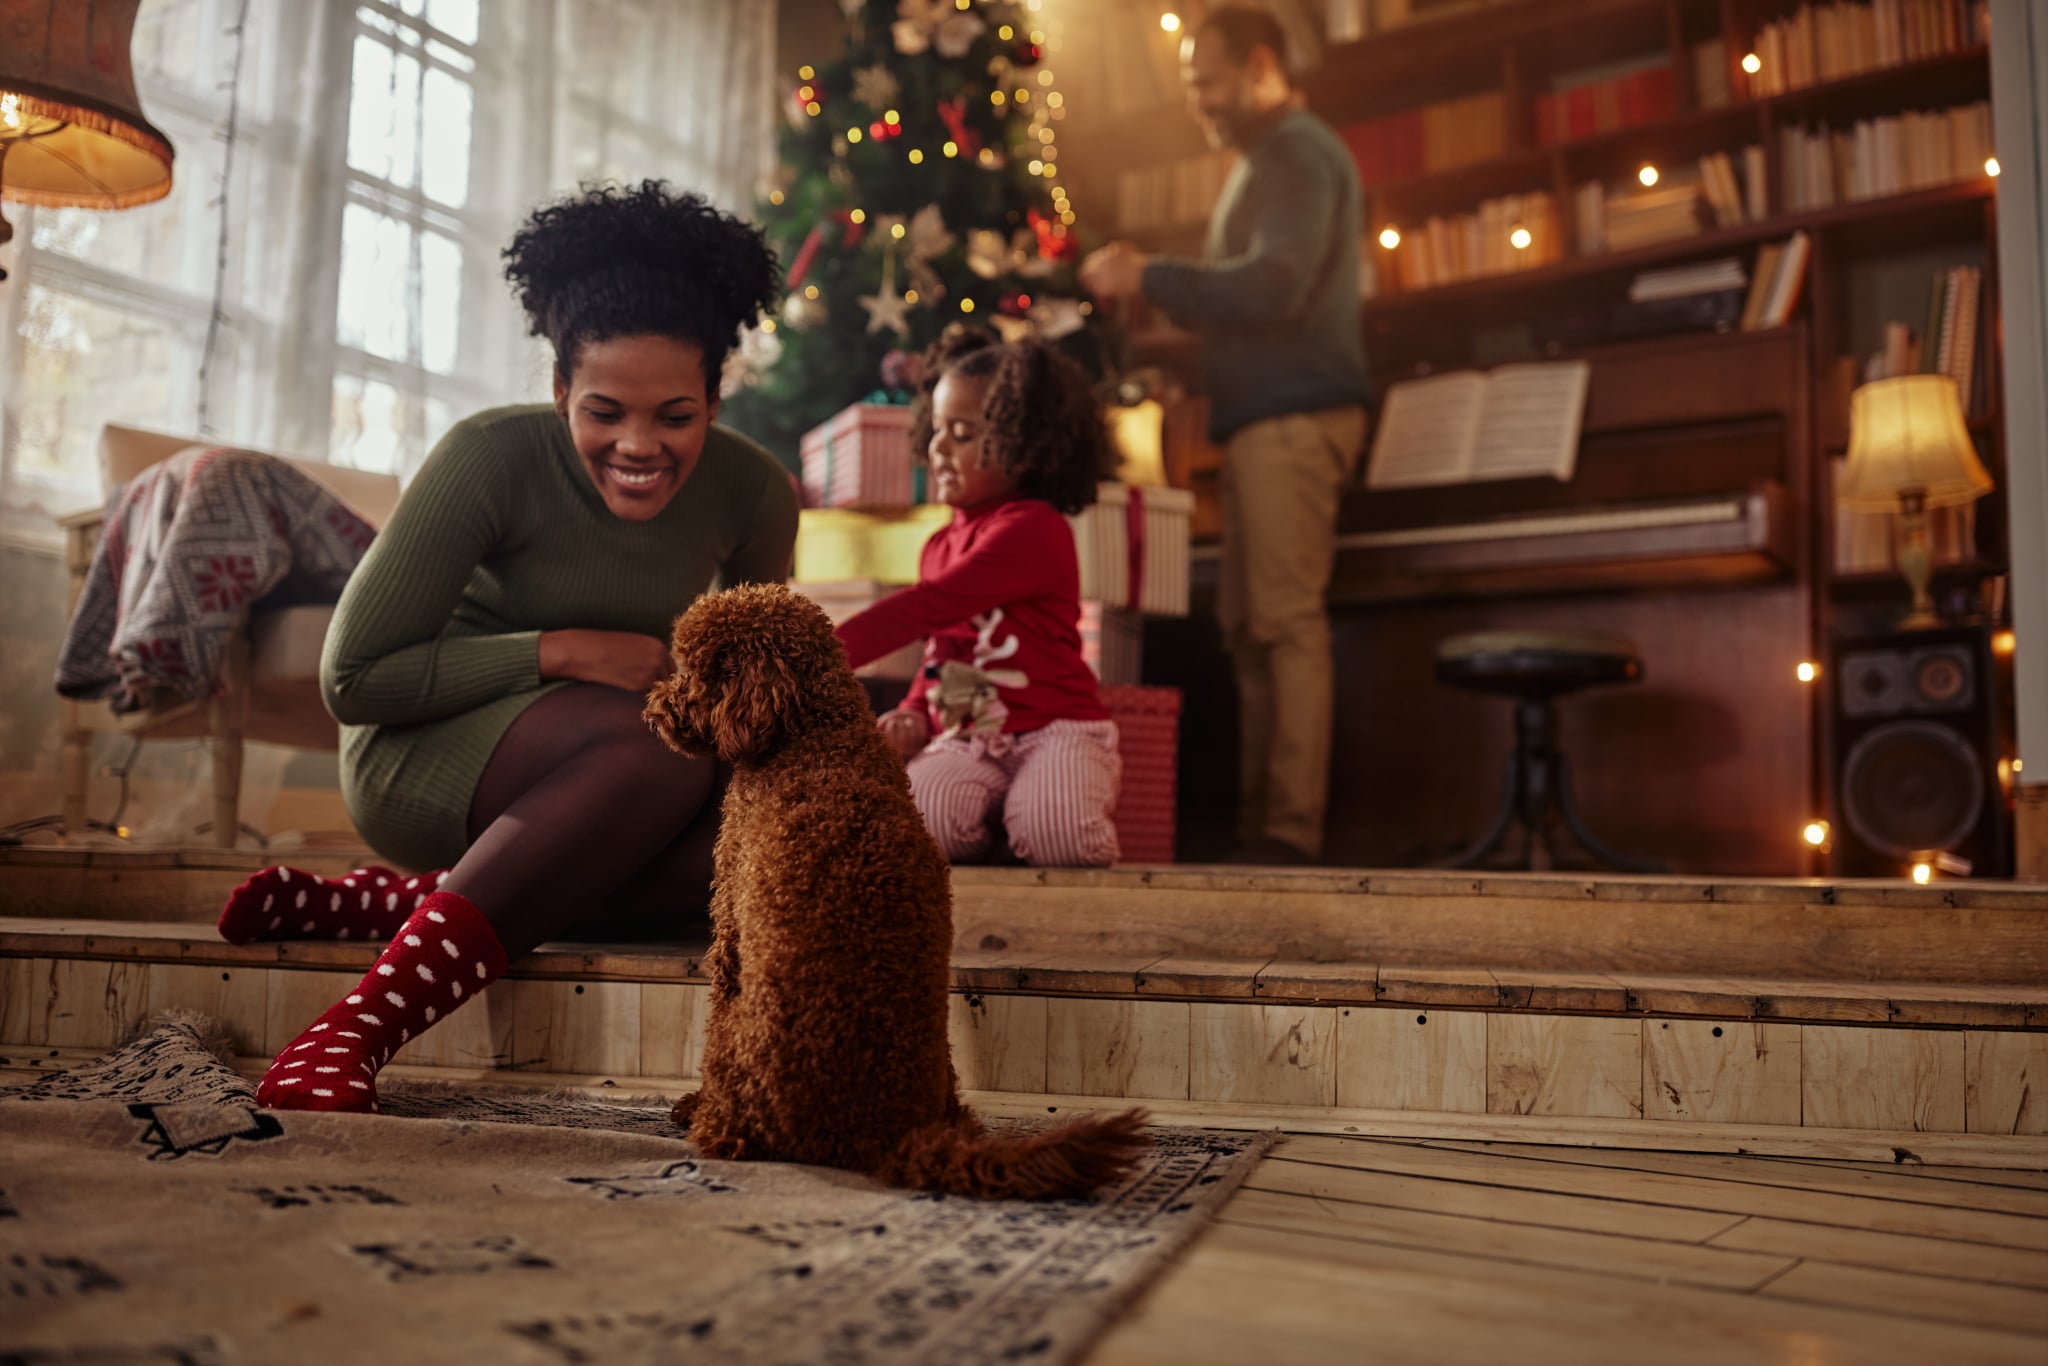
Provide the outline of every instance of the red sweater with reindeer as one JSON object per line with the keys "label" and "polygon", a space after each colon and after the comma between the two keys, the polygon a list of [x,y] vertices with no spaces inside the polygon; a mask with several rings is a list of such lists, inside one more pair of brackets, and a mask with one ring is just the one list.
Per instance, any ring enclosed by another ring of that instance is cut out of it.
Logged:
{"label": "red sweater with reindeer", "polygon": [[[1065,517],[1045,501],[1013,495],[955,511],[953,521],[930,538],[921,553],[918,584],[889,595],[841,624],[836,631],[856,669],[921,638],[927,639],[922,669],[901,706],[924,710],[939,667],[949,660],[972,664],[988,674],[1007,713],[1001,728],[1007,734],[1035,730],[1057,720],[1097,721],[1109,719],[1093,672],[1081,654],[1079,565],[1072,531]],[[933,716],[935,734],[944,725]]]}

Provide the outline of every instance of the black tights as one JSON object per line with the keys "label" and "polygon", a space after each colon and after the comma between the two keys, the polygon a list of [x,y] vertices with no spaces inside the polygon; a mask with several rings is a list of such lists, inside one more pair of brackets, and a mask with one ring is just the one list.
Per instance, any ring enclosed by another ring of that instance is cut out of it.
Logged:
{"label": "black tights", "polygon": [[692,938],[704,935],[724,776],[711,760],[687,759],[668,750],[641,720],[643,698],[623,690],[580,682],[559,688],[530,705],[503,735],[477,786],[469,814],[470,847],[441,886],[472,901],[492,924],[509,958],[514,960],[550,938]]}

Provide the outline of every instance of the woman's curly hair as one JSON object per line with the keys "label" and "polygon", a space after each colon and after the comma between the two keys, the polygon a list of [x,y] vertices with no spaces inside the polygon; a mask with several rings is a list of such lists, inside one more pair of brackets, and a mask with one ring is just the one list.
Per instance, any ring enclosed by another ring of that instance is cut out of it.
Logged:
{"label": "woman's curly hair", "polygon": [[1016,478],[1019,491],[1071,515],[1096,502],[1098,483],[1112,477],[1117,461],[1107,434],[1105,419],[1084,369],[1057,350],[1038,341],[1003,342],[984,329],[956,323],[925,351],[910,435],[917,459],[924,459],[934,432],[932,398],[938,382],[948,374],[990,379],[983,415],[982,449],[986,458]]}
{"label": "woman's curly hair", "polygon": [[712,207],[700,194],[672,192],[664,182],[650,179],[635,186],[587,185],[576,195],[537,209],[518,230],[503,253],[506,275],[528,317],[530,332],[551,342],[562,374],[571,375],[585,344],[629,336],[656,335],[697,344],[703,351],[707,393],[716,396],[723,364],[743,328],[776,304],[780,288],[780,265],[758,228]]}

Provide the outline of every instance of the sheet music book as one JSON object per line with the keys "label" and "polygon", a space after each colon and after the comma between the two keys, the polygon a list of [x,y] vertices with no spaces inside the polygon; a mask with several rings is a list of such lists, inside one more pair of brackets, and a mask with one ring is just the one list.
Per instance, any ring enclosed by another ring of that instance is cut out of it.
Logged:
{"label": "sheet music book", "polygon": [[1584,360],[1552,363],[1506,365],[1487,373],[1464,371],[1394,384],[1388,389],[1367,471],[1367,488],[1416,487],[1548,476],[1565,483],[1573,477],[1591,367]]}

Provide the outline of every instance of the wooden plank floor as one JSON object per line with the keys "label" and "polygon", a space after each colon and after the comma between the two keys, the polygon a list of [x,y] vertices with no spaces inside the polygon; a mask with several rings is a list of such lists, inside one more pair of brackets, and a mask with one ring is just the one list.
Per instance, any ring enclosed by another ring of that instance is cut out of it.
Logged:
{"label": "wooden plank floor", "polygon": [[[1444,1140],[1399,1140],[1296,1133],[1262,1161],[1217,1219],[1084,1358],[1082,1366],[1379,1366],[1390,1363],[1552,1366],[1905,1364],[1939,1366],[2048,1362],[2048,1172]],[[393,1076],[670,1096],[692,1085],[684,1080],[501,1074],[396,1066]],[[86,1062],[94,1050],[50,1048],[0,1057],[0,1082],[17,1082]],[[992,1113],[1045,1113],[1029,1096],[972,1096]],[[1160,1115],[1167,1123],[1203,1123],[1199,1106]],[[253,1077],[266,1060],[236,1060]]]}
{"label": "wooden plank floor", "polygon": [[1299,1136],[1267,1157],[1209,1230],[1085,1359],[1086,1366],[1303,1366],[1396,1363],[1602,1366],[1606,1363],[1806,1366],[1835,1362],[1963,1365],[2048,1362],[2048,1179],[2043,1173],[1538,1146]]}

